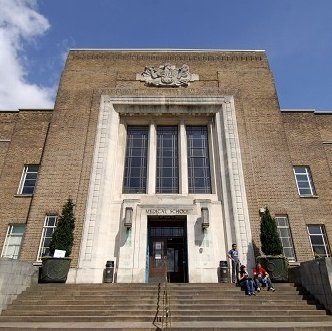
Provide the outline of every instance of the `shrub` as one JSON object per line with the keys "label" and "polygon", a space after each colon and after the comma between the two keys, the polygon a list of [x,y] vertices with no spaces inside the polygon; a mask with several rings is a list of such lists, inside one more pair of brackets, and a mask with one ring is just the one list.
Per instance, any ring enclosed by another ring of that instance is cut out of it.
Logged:
{"label": "shrub", "polygon": [[73,244],[74,237],[73,232],[75,226],[74,205],[73,201],[69,198],[63,207],[62,213],[59,217],[57,224],[50,243],[50,252],[53,257],[55,249],[64,250],[66,251],[66,257],[70,256]]}
{"label": "shrub", "polygon": [[281,241],[278,232],[275,220],[270,214],[270,213],[267,207],[261,215],[261,226],[260,230],[261,230],[260,234],[261,246],[262,252],[266,255],[270,255],[274,256],[283,254],[283,250]]}

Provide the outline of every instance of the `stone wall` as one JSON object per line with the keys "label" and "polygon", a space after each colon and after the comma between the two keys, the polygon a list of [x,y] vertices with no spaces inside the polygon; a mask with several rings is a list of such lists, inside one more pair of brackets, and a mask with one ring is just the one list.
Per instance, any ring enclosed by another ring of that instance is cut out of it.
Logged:
{"label": "stone wall", "polygon": [[332,312],[332,258],[322,258],[318,259],[301,263],[300,266],[293,269],[294,277],[294,282],[298,285],[300,285],[306,289],[310,294],[314,296],[319,303],[323,304],[326,309]]}
{"label": "stone wall", "polygon": [[0,258],[0,312],[17,297],[17,295],[21,293],[28,287],[38,282],[38,267],[34,267],[31,262],[24,262],[12,259]]}

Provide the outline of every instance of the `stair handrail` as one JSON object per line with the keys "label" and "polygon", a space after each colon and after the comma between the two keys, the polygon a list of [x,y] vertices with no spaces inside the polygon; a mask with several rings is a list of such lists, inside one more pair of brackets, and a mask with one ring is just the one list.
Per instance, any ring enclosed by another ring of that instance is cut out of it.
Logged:
{"label": "stair handrail", "polygon": [[170,299],[170,293],[168,284],[169,282],[168,263],[167,256],[164,256],[163,262],[164,272],[163,279],[164,277],[163,288],[163,305],[161,322],[161,330],[167,330],[169,326],[170,328],[171,326],[171,320]]}

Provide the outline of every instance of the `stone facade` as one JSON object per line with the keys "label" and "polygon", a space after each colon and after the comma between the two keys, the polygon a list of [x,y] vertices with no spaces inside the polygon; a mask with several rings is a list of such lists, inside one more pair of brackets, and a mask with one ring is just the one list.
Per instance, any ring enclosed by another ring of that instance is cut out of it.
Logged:
{"label": "stone facade", "polygon": [[[101,282],[103,269],[107,260],[115,260],[116,278],[119,282],[147,282],[147,226],[156,210],[175,210],[174,217],[185,217],[187,230],[188,282],[216,282],[218,261],[225,260],[227,251],[233,242],[237,242],[242,262],[252,265],[260,246],[259,233],[259,208],[267,206],[274,215],[288,215],[297,261],[304,261],[314,258],[305,224],[325,224],[327,238],[331,238],[331,171],[332,115],[301,111],[280,111],[272,74],[264,51],[187,51],[71,50],[61,78],[54,110],[0,112],[0,139],[1,193],[0,244],[3,245],[8,224],[27,223],[19,259],[35,262],[37,258],[45,216],[59,213],[67,198],[71,197],[76,203],[76,224],[72,266],[69,282]],[[179,129],[180,145],[180,194],[155,194],[156,129],[157,125],[176,125]],[[149,174],[146,194],[123,194],[122,188],[126,143],[126,129],[128,125],[144,125],[149,127]],[[185,127],[189,125],[204,125],[208,128],[212,189],[212,194],[188,194]],[[299,197],[293,172],[293,165],[309,165],[318,196],[308,198]],[[40,164],[37,183],[33,196],[23,196],[16,193],[24,164]],[[133,211],[132,228],[128,231],[124,225],[125,212],[128,207]],[[209,209],[209,227],[202,231],[201,208]],[[149,83],[156,77],[159,84],[155,85],[136,79],[149,67]],[[181,68],[188,68],[194,76],[185,78]],[[176,210],[186,210],[182,216]]]}

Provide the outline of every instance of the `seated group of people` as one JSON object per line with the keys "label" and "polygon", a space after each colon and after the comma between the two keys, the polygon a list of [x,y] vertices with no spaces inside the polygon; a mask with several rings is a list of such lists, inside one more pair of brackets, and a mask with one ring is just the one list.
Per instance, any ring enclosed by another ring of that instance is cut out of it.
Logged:
{"label": "seated group of people", "polygon": [[252,295],[256,295],[256,291],[259,292],[261,291],[261,287],[267,287],[267,290],[270,291],[274,292],[275,290],[272,285],[268,272],[262,267],[260,263],[257,263],[255,268],[253,270],[253,274],[254,278],[249,277],[249,275],[246,269],[246,266],[242,265],[240,267],[238,275],[238,281],[241,288],[245,290],[246,294],[250,296]]}

